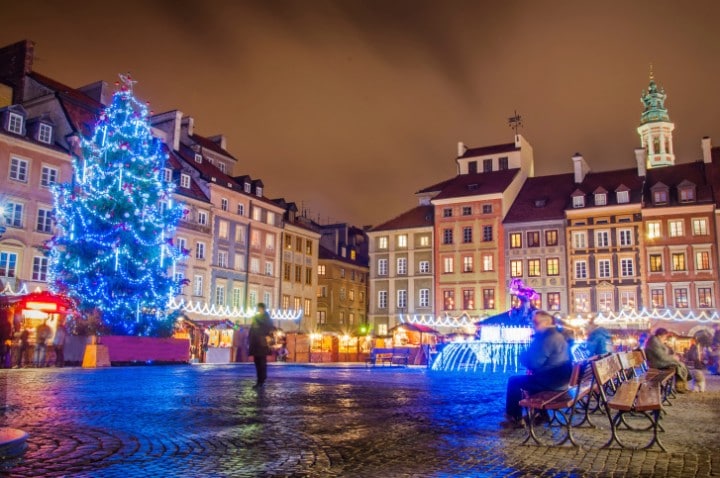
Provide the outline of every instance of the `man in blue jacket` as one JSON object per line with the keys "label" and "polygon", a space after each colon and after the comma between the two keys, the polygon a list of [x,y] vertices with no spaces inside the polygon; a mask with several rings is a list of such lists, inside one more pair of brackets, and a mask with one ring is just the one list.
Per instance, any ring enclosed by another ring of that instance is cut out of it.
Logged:
{"label": "man in blue jacket", "polygon": [[528,373],[524,375],[513,376],[508,380],[506,396],[506,420],[500,424],[505,428],[517,428],[522,427],[522,409],[518,403],[522,398],[523,389],[530,394],[545,390],[563,390],[567,388],[572,371],[572,365],[567,341],[554,325],[552,316],[545,311],[537,311],[533,317],[533,326],[535,333],[532,342],[526,351],[521,354],[520,361],[526,368]]}

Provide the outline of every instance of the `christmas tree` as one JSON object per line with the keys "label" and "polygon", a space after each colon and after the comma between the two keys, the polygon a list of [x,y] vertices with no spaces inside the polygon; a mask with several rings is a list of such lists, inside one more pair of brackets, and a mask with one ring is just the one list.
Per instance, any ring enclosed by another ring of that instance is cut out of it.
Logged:
{"label": "christmas tree", "polygon": [[172,332],[173,318],[166,314],[166,306],[170,298],[178,293],[182,284],[174,276],[175,262],[183,252],[172,246],[172,236],[183,211],[182,205],[173,201],[174,184],[163,175],[167,156],[159,140],[151,135],[147,107],[133,96],[133,79],[122,75],[111,104],[101,115],[90,138],[82,141],[82,157],[74,159],[73,181],[54,187],[55,215],[59,233],[49,242],[51,289],[75,299],[82,315],[90,320],[99,320],[102,331],[112,334],[166,336]]}

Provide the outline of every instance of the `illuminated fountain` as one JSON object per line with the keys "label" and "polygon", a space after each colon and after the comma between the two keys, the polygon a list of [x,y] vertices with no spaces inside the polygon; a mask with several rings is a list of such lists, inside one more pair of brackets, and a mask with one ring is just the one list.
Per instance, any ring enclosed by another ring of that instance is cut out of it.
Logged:
{"label": "illuminated fountain", "polygon": [[519,355],[530,343],[533,331],[531,323],[533,308],[531,304],[539,295],[531,288],[527,287],[518,279],[512,279],[510,286],[511,293],[517,296],[519,301],[519,306],[501,314],[490,317],[479,323],[480,329],[479,339],[473,340],[460,340],[446,344],[432,362],[432,370],[445,371],[463,371],[474,372],[519,370]]}

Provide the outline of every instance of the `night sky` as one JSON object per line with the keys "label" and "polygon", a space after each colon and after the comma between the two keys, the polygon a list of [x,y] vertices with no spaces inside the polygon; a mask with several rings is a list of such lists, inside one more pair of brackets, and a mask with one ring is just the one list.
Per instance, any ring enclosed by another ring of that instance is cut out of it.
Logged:
{"label": "night sky", "polygon": [[633,149],[640,145],[636,131],[642,109],[639,96],[647,86],[651,62],[659,85],[666,89],[678,163],[700,159],[700,138],[708,135],[720,146],[720,26],[720,2],[714,1],[400,1],[197,1],[185,0],[104,2],[0,0],[0,45],[27,39],[36,41],[35,70],[75,88],[101,79],[114,84],[118,72],[130,72],[139,82],[135,91],[156,113],[176,108],[195,118],[196,132],[202,135],[226,134],[229,151],[239,160],[235,173],[263,179],[268,197],[283,197],[308,210],[310,216],[319,221],[347,221],[357,225],[379,224],[416,205],[415,191],[455,175],[457,141],[474,147],[511,142],[514,136],[506,121],[516,108],[525,120],[521,132],[534,146],[536,175],[571,171],[571,155],[580,151],[594,170],[635,166]]}

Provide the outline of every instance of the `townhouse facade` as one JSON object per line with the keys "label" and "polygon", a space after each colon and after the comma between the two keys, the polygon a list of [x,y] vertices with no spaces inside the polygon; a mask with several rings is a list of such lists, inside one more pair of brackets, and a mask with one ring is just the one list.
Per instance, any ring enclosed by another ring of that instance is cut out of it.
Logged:
{"label": "townhouse facade", "polygon": [[376,335],[387,335],[389,330],[398,325],[397,318],[401,316],[416,316],[433,315],[434,284],[433,273],[433,229],[434,213],[432,205],[425,204],[416,207],[388,221],[373,228],[368,232],[370,272],[369,279],[370,290],[368,322]]}

